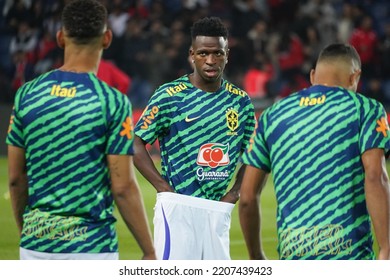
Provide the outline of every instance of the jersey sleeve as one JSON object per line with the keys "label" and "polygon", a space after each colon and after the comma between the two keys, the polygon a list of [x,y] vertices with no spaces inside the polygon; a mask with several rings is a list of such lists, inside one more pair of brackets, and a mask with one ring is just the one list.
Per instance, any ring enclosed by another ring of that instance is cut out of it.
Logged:
{"label": "jersey sleeve", "polygon": [[134,136],[134,129],[132,115],[132,111],[131,104],[126,96],[121,93],[117,101],[116,107],[108,125],[108,141],[106,149],[106,154],[113,154],[130,155],[134,154],[133,146]]}
{"label": "jersey sleeve", "polygon": [[370,100],[363,104],[361,120],[361,125],[359,139],[360,153],[362,154],[366,151],[373,148],[380,148],[384,149],[386,155],[389,153],[390,147],[390,133],[388,123],[387,115],[383,105],[378,102],[374,100]]}
{"label": "jersey sleeve", "polygon": [[24,87],[21,87],[17,92],[15,96],[15,100],[14,104],[10,118],[10,121],[6,140],[6,144],[22,148],[25,148],[25,141],[23,131],[22,120],[20,116],[20,100]]}
{"label": "jersey sleeve", "polygon": [[149,144],[153,144],[158,138],[158,137],[166,132],[170,125],[169,110],[168,97],[162,92],[156,91],[153,95],[149,101],[147,106],[141,116],[135,128],[135,134],[143,140]]}
{"label": "jersey sleeve", "polygon": [[242,157],[242,161],[243,163],[263,170],[267,172],[271,172],[270,152],[266,142],[265,135],[266,113],[265,111],[260,117],[257,126],[253,132],[251,137],[250,142]]}

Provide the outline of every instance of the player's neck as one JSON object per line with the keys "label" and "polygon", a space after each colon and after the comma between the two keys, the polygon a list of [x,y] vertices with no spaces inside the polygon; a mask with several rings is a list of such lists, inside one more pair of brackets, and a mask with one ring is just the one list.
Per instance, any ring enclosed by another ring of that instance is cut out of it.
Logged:
{"label": "player's neck", "polygon": [[102,51],[100,50],[92,50],[89,48],[65,48],[64,57],[64,64],[60,69],[64,71],[83,73],[92,72],[96,74],[100,60],[101,55]]}
{"label": "player's neck", "polygon": [[340,85],[337,85],[333,83],[332,84],[330,83],[317,83],[313,84],[313,86],[317,86],[317,85],[329,87],[340,87]]}
{"label": "player's neck", "polygon": [[208,82],[204,80],[197,75],[193,74],[189,74],[189,79],[192,85],[201,90],[207,92],[214,92],[218,91],[221,86],[222,82],[222,79],[217,79],[216,81]]}
{"label": "player's neck", "polygon": [[329,87],[338,87],[349,88],[349,76],[348,71],[346,71],[343,65],[331,65],[322,63],[322,64],[317,65],[312,81],[312,85],[321,85]]}

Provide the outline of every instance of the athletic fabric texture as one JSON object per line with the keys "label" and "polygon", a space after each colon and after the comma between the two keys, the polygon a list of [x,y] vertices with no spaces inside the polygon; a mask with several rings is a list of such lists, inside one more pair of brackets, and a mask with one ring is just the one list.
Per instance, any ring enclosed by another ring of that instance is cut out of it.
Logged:
{"label": "athletic fabric texture", "polygon": [[174,81],[163,85],[156,90],[143,114],[137,124],[135,130],[136,135],[151,145],[158,139],[160,145],[162,170],[162,175],[165,179],[174,189],[176,193],[215,200],[219,200],[225,193],[234,174],[241,154],[247,146],[255,125],[254,108],[248,95],[243,91],[224,79],[219,90],[215,93],[205,92],[195,87],[191,84],[187,75]]}
{"label": "athletic fabric texture", "polygon": [[20,246],[25,249],[53,253],[97,253],[118,251],[118,242],[115,230],[114,204],[110,189],[110,181],[106,155],[111,154],[133,155],[133,134],[131,105],[127,97],[100,80],[93,73],[77,73],[54,70],[37,78],[21,87],[17,92],[8,135],[6,140],[7,144],[25,149],[29,190],[29,201],[24,216],[24,224]]}
{"label": "athletic fabric texture", "polygon": [[388,153],[390,146],[386,112],[381,104],[374,100],[338,87],[329,87],[317,85],[290,95],[265,110],[259,119],[258,126],[251,140],[251,145],[243,156],[243,163],[268,171],[272,171],[277,202],[278,251],[281,259],[374,259],[373,242],[370,220],[366,206],[364,187],[364,171],[360,155],[371,148],[382,148]]}

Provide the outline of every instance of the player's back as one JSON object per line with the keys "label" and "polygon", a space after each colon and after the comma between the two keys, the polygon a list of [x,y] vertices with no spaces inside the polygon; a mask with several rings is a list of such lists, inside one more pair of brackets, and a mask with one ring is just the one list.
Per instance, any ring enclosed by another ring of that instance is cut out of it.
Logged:
{"label": "player's back", "polygon": [[365,203],[364,190],[364,172],[360,156],[375,140],[378,133],[375,129],[376,121],[375,116],[380,115],[381,107],[373,100],[337,87],[314,86],[289,96],[275,105],[264,113],[263,121],[265,136],[273,171],[275,190],[278,203],[278,231],[280,259],[312,259],[353,258],[360,259],[373,258],[371,229]]}
{"label": "player's back", "polygon": [[[29,189],[29,205],[24,218],[25,223],[23,228],[22,247],[34,250],[46,250],[54,252],[88,252],[115,251],[117,244],[112,240],[116,239],[113,227],[113,201],[110,191],[110,184],[106,156],[109,138],[110,123],[117,110],[121,110],[130,103],[124,102],[124,96],[101,81],[93,73],[78,73],[56,70],[41,76],[25,85],[18,91],[15,102],[14,130],[8,136],[10,143],[25,149]],[[102,239],[96,243],[94,239],[98,237]],[[88,246],[80,246],[87,240]]]}

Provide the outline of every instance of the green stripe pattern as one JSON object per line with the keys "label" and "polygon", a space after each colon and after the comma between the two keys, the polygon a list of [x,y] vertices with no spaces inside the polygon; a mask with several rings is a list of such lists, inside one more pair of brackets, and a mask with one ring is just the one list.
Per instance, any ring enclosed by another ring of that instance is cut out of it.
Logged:
{"label": "green stripe pattern", "polygon": [[16,95],[10,130],[7,139],[7,144],[25,149],[29,184],[29,202],[24,217],[24,224],[21,242],[21,247],[32,250],[54,253],[86,253],[117,252],[118,248],[115,230],[114,204],[110,189],[110,182],[106,154],[120,154],[129,155],[133,154],[133,130],[128,130],[126,134],[120,135],[132,116],[131,105],[127,97],[100,80],[93,73],[76,73],[54,70],[37,78],[21,87]]}
{"label": "green stripe pattern", "polygon": [[309,88],[293,94],[281,100],[263,112],[252,140],[252,144],[242,157],[245,163],[272,173],[277,201],[277,223],[279,244],[278,249],[281,259],[374,259],[372,245],[373,241],[370,220],[366,207],[364,188],[364,170],[360,156],[366,151],[373,148],[383,148],[387,153],[390,144],[386,113],[381,104],[374,100],[341,88],[334,88],[322,86],[313,86]]}
{"label": "green stripe pattern", "polygon": [[135,133],[149,144],[159,140],[162,162],[162,174],[177,193],[214,200],[218,200],[224,195],[233,176],[241,154],[247,145],[255,125],[254,108],[250,99],[245,92],[225,80],[218,91],[212,93],[203,91],[194,87],[189,81],[188,76],[183,76],[176,80],[159,87],[150,99],[147,107],[135,128]]}

